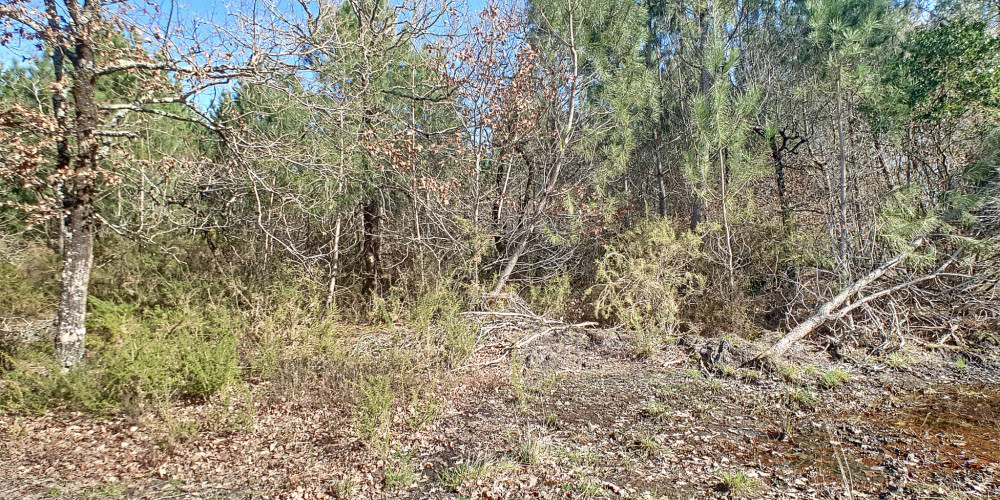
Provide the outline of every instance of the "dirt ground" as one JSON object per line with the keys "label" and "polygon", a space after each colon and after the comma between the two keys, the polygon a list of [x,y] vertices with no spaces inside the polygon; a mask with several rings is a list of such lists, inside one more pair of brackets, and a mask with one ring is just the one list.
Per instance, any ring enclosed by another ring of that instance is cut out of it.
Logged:
{"label": "dirt ground", "polygon": [[470,363],[422,390],[437,393],[437,407],[395,399],[392,430],[382,451],[375,449],[356,432],[357,413],[342,403],[326,404],[306,387],[291,397],[272,398],[265,382],[211,401],[170,407],[170,419],[141,415],[101,418],[66,412],[0,418],[0,499],[37,498],[697,498],[995,498],[1000,496],[1000,367],[989,356],[962,364],[953,352],[909,344],[892,356],[834,360],[809,343],[789,355],[794,364],[762,371],[739,367],[749,346],[739,340],[683,338],[646,359],[632,355],[627,340],[612,331],[557,329],[510,333],[476,351]]}

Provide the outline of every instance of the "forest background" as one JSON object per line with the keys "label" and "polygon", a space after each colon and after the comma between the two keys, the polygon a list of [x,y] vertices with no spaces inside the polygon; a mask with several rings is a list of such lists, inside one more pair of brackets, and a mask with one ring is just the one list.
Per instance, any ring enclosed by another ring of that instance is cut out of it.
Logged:
{"label": "forest background", "polygon": [[[231,6],[227,15],[206,16],[177,4],[5,0],[0,5],[5,60],[0,71],[0,323],[0,409],[17,413],[67,407],[94,412],[140,411],[279,376],[292,359],[323,359],[307,371],[337,370],[352,374],[359,395],[380,384],[405,385],[402,370],[433,377],[466,366],[484,338],[465,311],[526,311],[567,321],[594,321],[625,334],[636,356],[651,356],[680,335],[729,336],[752,341],[790,331],[835,345],[879,346],[883,355],[907,338],[995,350],[1000,336],[1000,252],[1000,6],[994,1],[813,0],[809,1],[538,0],[522,4],[463,5],[449,0],[310,2],[267,0]],[[393,331],[384,352],[359,349],[369,331]]]}

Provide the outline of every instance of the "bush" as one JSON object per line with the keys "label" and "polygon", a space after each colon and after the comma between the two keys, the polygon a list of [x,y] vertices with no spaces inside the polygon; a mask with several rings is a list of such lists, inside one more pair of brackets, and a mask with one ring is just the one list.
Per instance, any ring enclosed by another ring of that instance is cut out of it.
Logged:
{"label": "bush", "polygon": [[215,394],[238,380],[240,367],[236,348],[240,321],[222,311],[152,309],[141,313],[135,304],[113,302],[90,297],[88,353],[83,366],[65,373],[56,365],[51,346],[47,345],[23,349],[0,380],[0,410],[33,412],[61,406],[100,412],[114,407],[168,401],[175,398],[203,398]]}
{"label": "bush", "polygon": [[692,233],[677,234],[665,220],[654,220],[645,222],[616,238],[605,247],[605,255],[598,263],[594,286],[587,293],[598,293],[594,303],[595,312],[598,317],[621,325],[635,333],[639,341],[657,340],[676,332],[682,294],[701,289],[705,283],[702,276],[692,271],[692,263],[703,257],[699,250],[700,240]]}

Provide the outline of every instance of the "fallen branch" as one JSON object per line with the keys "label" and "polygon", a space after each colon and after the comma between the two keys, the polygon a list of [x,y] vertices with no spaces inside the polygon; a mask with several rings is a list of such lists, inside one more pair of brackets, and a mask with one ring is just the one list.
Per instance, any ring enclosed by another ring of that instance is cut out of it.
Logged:
{"label": "fallen branch", "polygon": [[[749,363],[756,363],[765,358],[779,358],[793,345],[828,320],[840,317],[838,309],[851,297],[878,279],[901,262],[916,249],[923,245],[925,238],[921,236],[911,242],[908,249],[883,264],[842,291],[830,300],[819,307],[815,313],[794,328],[768,349],[751,360]],[[874,298],[884,295],[880,293],[863,300],[860,303],[865,303]],[[861,304],[855,304],[848,307],[847,311],[851,310]],[[940,272],[941,268],[934,273]]]}
{"label": "fallen branch", "polygon": [[561,323],[557,326],[551,327],[512,343],[503,348],[503,354],[499,357],[488,361],[468,364],[452,369],[451,372],[461,371],[468,368],[489,366],[500,362],[506,359],[509,352],[516,350],[525,348],[540,337],[559,331],[563,331],[571,329],[586,328],[598,326],[596,322],[585,322],[573,324],[567,324],[551,320],[547,321],[554,323]]}

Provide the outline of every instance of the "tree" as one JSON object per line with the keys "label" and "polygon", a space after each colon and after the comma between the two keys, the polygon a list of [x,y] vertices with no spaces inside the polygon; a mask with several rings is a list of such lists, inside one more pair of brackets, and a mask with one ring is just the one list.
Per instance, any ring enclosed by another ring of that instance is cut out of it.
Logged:
{"label": "tree", "polygon": [[[123,163],[129,157],[123,143],[137,138],[134,116],[162,117],[212,126],[198,113],[180,113],[175,110],[202,89],[218,84],[239,71],[230,66],[214,67],[209,56],[186,55],[154,25],[139,20],[143,16],[116,2],[65,0],[45,0],[41,8],[24,0],[7,0],[0,4],[0,19],[9,27],[0,36],[5,43],[17,38],[52,59],[52,92],[50,109],[43,110],[15,107],[2,114],[3,156],[16,161],[5,161],[2,173],[4,181],[19,184],[32,193],[32,199],[17,206],[29,214],[30,224],[54,217],[64,219],[63,265],[55,342],[57,357],[65,368],[76,366],[84,356],[86,306],[98,213],[94,212],[101,194],[120,181]],[[162,43],[155,53],[145,46],[155,38]],[[128,80],[127,91],[111,83]]]}
{"label": "tree", "polygon": [[532,1],[527,16],[529,32],[526,40],[537,60],[536,72],[543,89],[535,97],[541,119],[531,137],[536,154],[529,167],[524,201],[503,238],[506,243],[500,273],[491,293],[501,292],[542,227],[550,234],[565,234],[546,217],[558,203],[571,204],[574,188],[581,187],[599,193],[622,176],[636,142],[634,123],[645,113],[653,98],[650,75],[638,51],[647,37],[642,20],[646,12],[635,2],[617,0],[586,2]]}
{"label": "tree", "polygon": [[[420,191],[442,187],[433,176],[441,173],[440,143],[451,139],[458,128],[451,88],[445,84],[444,63],[434,30],[451,9],[448,1],[421,3],[399,8],[381,1],[306,3],[264,2],[276,21],[245,44],[264,37],[279,45],[272,62],[282,70],[279,79],[240,85],[232,100],[221,105],[219,112],[227,124],[238,131],[227,160],[238,165],[239,187],[249,194],[242,220],[222,222],[246,230],[250,239],[264,242],[264,247],[314,273],[323,273],[327,287],[327,307],[334,307],[336,295],[354,283],[366,302],[374,304],[389,282],[385,268],[398,264],[384,261],[392,236],[408,241],[415,229],[419,235],[418,205],[426,200]],[[273,261],[266,254],[252,264],[259,269]]]}

